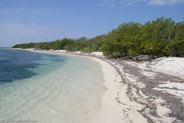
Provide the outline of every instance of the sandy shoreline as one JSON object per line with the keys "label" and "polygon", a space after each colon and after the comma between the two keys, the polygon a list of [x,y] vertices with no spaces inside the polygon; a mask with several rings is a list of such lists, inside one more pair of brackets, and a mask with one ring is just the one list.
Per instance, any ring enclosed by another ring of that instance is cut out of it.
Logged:
{"label": "sandy shoreline", "polygon": [[[181,99],[183,99],[182,94],[183,96],[183,91],[176,88],[178,84],[182,85],[184,82],[182,79],[169,75],[155,71],[151,70],[147,65],[140,63],[133,62],[127,61],[121,61],[111,59],[107,59],[100,54],[102,53],[95,53],[89,54],[78,52],[67,52],[62,50],[60,51],[53,51],[55,50],[45,51],[42,50],[36,51],[33,49],[27,49],[30,51],[43,53],[47,53],[67,55],[78,55],[82,57],[86,57],[96,61],[101,67],[103,73],[104,81],[104,86],[107,90],[101,99],[101,107],[98,112],[91,117],[90,123],[122,123],[126,122],[131,123],[161,122],[166,123],[174,122],[183,123],[184,115],[182,114],[184,105]],[[166,81],[168,82],[168,86],[166,85]],[[171,87],[175,87],[175,91],[173,88]],[[171,88],[171,90],[168,89]]]}
{"label": "sandy shoreline", "polygon": [[103,123],[101,122],[110,123],[117,123],[121,122],[122,112],[122,105],[117,102],[116,98],[118,90],[118,84],[121,80],[121,78],[115,69],[109,64],[108,63],[97,58],[89,57],[88,55],[88,58],[92,59],[99,63],[102,69],[104,80],[105,81],[104,85],[107,89],[107,90],[103,96],[101,100],[101,108],[99,112],[91,119],[91,123]]}
{"label": "sandy shoreline", "polygon": [[[51,50],[51,51],[38,50],[36,51],[33,49],[25,49],[32,52],[47,53],[62,55],[79,55],[83,57],[86,57],[90,59],[94,60],[99,64],[100,64],[103,74],[104,80],[104,86],[108,89],[102,97],[101,102],[101,107],[98,112],[91,117],[90,123],[103,123],[101,122],[110,123],[114,123],[131,122],[138,123],[141,121],[142,123],[146,123],[148,121],[137,111],[144,107],[134,102],[130,101],[129,97],[127,96],[126,91],[128,87],[127,85],[123,85],[122,80],[122,78],[115,67],[106,61],[101,59],[102,57],[99,58],[94,55],[89,56],[89,55],[78,53],[55,52],[56,51]],[[134,108],[133,110],[129,111],[128,110],[124,112],[123,110],[125,110],[129,108],[131,109]],[[123,100],[124,104],[121,103]],[[129,115],[129,117],[125,116],[128,115]]]}
{"label": "sandy shoreline", "polygon": [[[143,107],[135,102],[130,101],[130,100],[126,93],[128,86],[122,83],[122,79],[120,75],[114,66],[113,66],[107,62],[97,58],[90,57],[88,57],[93,59],[101,65],[105,81],[105,85],[104,86],[108,89],[102,98],[102,106],[99,112],[99,114],[97,114],[95,118],[93,118],[91,123],[103,123],[101,122],[110,123],[119,123],[126,122],[141,123],[146,123],[147,121],[147,119],[142,116],[138,111],[139,110]],[[134,108],[133,110],[129,111],[126,109],[131,109]],[[121,103],[122,101],[123,103],[123,104]]]}
{"label": "sandy shoreline", "polygon": [[[85,57],[91,59],[95,61],[99,64],[100,64],[103,74],[104,80],[104,85],[107,89],[107,90],[103,96],[101,100],[101,107],[98,112],[91,117],[89,122],[92,123],[103,123],[101,122],[110,123],[121,123],[122,113],[122,104],[118,103],[116,99],[118,91],[118,84],[121,80],[121,77],[117,72],[113,66],[106,62],[100,59],[94,57],[86,56],[82,56],[80,57]],[[60,55],[75,55],[73,54],[67,54],[64,52],[61,53],[52,51],[41,51],[43,50],[36,51],[32,49],[25,49],[32,52],[47,53],[55,54]],[[78,55],[77,53],[76,55]]]}

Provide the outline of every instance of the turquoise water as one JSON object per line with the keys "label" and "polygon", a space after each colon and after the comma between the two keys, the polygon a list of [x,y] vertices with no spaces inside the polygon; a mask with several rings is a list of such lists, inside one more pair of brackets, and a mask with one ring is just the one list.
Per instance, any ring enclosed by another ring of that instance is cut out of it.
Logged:
{"label": "turquoise water", "polygon": [[[55,55],[36,53],[20,50],[16,50],[6,49],[7,56],[4,51],[3,52],[1,48],[0,53],[1,64],[6,61],[6,65],[0,67],[0,72],[5,74],[1,75],[0,82],[0,122],[4,122],[7,121],[11,122],[22,121],[26,121],[42,123],[87,123],[94,112],[95,113],[99,109],[100,105],[100,99],[103,94],[105,90],[103,86],[103,78],[101,69],[100,65],[96,62],[90,59],[82,57],[76,56]],[[7,78],[9,74],[11,77]],[[12,55],[9,55],[11,51]]]}
{"label": "turquoise water", "polygon": [[[55,55],[44,54],[36,53],[20,50],[6,49],[8,48],[2,49],[1,47],[0,52],[0,84],[8,83],[13,82],[16,80],[19,80],[31,77],[35,75],[40,74],[44,72],[44,69],[46,69],[50,71],[54,70],[57,66],[61,65],[61,63],[64,64],[65,60],[67,60],[64,56],[62,57]],[[34,68],[39,68],[37,67],[41,67],[43,68],[42,72],[34,71]],[[46,68],[51,67],[48,69]],[[54,64],[51,63],[54,62]]]}

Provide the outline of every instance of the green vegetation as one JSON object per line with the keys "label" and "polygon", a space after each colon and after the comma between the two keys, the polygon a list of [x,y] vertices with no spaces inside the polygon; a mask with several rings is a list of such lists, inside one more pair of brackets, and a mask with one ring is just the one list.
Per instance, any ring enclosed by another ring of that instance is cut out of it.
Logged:
{"label": "green vegetation", "polygon": [[107,34],[98,36],[94,38],[88,39],[84,37],[82,37],[76,40],[72,39],[66,39],[58,40],[51,42],[31,43],[23,44],[19,44],[12,47],[15,48],[27,48],[50,49],[58,50],[60,49],[64,49],[68,51],[81,51],[86,52],[99,51],[103,51],[104,55],[109,57],[118,58],[126,56],[136,56],[140,54],[145,55],[149,55],[161,57],[162,56],[172,56],[183,57],[184,55],[184,21],[179,23],[175,23],[171,18],[166,19],[163,17],[159,18],[155,19],[157,20],[147,22],[143,25],[139,23],[130,22],[121,24],[118,28],[113,30]]}

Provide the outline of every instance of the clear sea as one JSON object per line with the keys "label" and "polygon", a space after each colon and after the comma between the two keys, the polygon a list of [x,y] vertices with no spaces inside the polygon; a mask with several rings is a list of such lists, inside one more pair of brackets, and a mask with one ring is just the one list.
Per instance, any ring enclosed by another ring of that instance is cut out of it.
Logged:
{"label": "clear sea", "polygon": [[5,48],[0,48],[0,123],[5,123],[9,122],[14,123],[18,122],[37,123],[87,123],[92,115],[99,110],[100,106],[100,100],[105,90],[103,86],[103,77],[100,65],[92,59],[87,58],[78,56],[56,55],[52,54],[40,53],[31,52],[23,50],[17,50]]}

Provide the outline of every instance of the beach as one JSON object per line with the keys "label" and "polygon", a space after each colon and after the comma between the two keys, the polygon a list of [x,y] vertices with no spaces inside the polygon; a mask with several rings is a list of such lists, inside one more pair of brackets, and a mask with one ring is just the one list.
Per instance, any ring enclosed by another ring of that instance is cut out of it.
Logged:
{"label": "beach", "polygon": [[[44,51],[42,50],[36,51],[33,49],[28,49],[29,51],[34,52],[46,53],[67,55],[71,55],[79,57],[82,57],[93,60],[99,64],[103,75],[103,86],[106,88],[104,92],[101,97],[100,102],[98,102],[98,108],[90,115],[88,123],[100,123],[104,122],[109,123],[118,123],[131,122],[135,123],[158,122],[168,123],[169,122],[183,122],[183,106],[182,95],[183,91],[180,89],[179,85],[183,85],[183,79],[176,76],[169,75],[156,69],[152,70],[155,66],[153,64],[154,62],[149,63],[147,62],[142,63],[131,61],[124,60],[106,59],[102,54],[98,52],[94,52],[90,54],[83,53],[79,51],[75,52],[68,52],[63,50],[57,51],[52,50],[48,51]],[[161,70],[162,66],[159,66]],[[169,86],[170,90],[167,90]]]}
{"label": "beach", "polygon": [[[101,65],[104,78],[105,82],[104,85],[107,89],[107,90],[103,96],[101,102],[101,106],[100,110],[92,120],[91,123],[103,123],[101,122],[109,123],[113,123],[132,122],[137,123],[141,121],[142,123],[146,123],[146,119],[141,115],[139,114],[137,110],[141,108],[141,106],[133,102],[131,102],[126,94],[127,87],[125,84],[123,87],[122,83],[122,79],[121,77],[114,67],[110,64],[104,61],[97,58],[91,58],[93,59]],[[130,111],[126,110],[126,115],[124,111],[121,110],[124,110],[129,109],[130,107],[130,109],[135,108],[134,110]],[[129,117],[125,117],[128,113]],[[123,102],[123,104],[121,103],[119,102]]]}
{"label": "beach", "polygon": [[184,123],[184,18],[182,12],[184,9],[184,0],[80,0],[48,0],[44,1],[40,0],[0,0],[0,28],[1,26],[0,35],[0,123]]}
{"label": "beach", "polygon": [[[104,85],[103,85],[106,89],[106,90],[101,99],[101,102],[99,103],[100,107],[97,112],[94,113],[91,117],[89,122],[92,123],[100,123],[104,122],[109,123],[115,123],[130,122],[132,121],[136,123],[137,122],[141,120],[142,122],[146,122],[146,119],[136,110],[141,109],[142,106],[139,105],[134,102],[131,102],[126,94],[127,85],[123,86],[122,79],[121,75],[120,75],[115,67],[106,61],[105,60],[99,58],[103,58],[105,57],[101,56],[101,53],[94,53],[90,56],[85,54],[81,55],[81,52],[69,53],[69,54],[64,51],[56,51],[50,50],[52,51],[47,51],[39,50],[41,51],[36,51],[32,49],[26,49],[32,52],[46,53],[68,55],[74,55],[74,56],[78,55],[78,57],[83,57],[94,60],[96,62],[101,66],[101,68],[103,75],[104,81]],[[127,110],[126,114],[122,111],[127,109],[130,108],[136,108],[130,112]],[[123,101],[124,103],[125,104],[121,104],[120,101]],[[128,113],[129,117],[125,118]]]}

